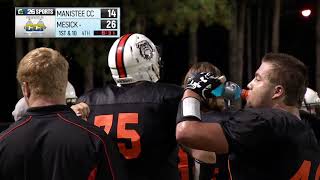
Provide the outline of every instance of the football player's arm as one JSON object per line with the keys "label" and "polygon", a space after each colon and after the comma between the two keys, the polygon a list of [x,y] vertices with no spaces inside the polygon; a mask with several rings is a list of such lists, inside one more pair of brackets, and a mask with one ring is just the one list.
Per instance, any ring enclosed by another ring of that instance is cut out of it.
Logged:
{"label": "football player's arm", "polygon": [[191,149],[191,156],[196,159],[201,161],[202,162],[209,164],[213,164],[216,163],[216,153],[214,152],[205,151],[203,150]]}
{"label": "football player's arm", "polygon": [[[228,152],[229,146],[221,125],[217,123],[205,123],[200,121],[200,102],[201,98],[198,94],[191,90],[187,89],[184,93],[183,99],[180,105],[179,109],[181,115],[178,114],[176,130],[176,137],[178,142],[190,148],[203,150],[215,152],[219,154]],[[195,107],[199,105],[198,110],[193,109],[187,110],[191,107]],[[186,98],[190,99],[188,101],[184,101],[188,99]]]}
{"label": "football player's arm", "polygon": [[202,150],[194,149],[188,147],[181,144],[180,145],[180,146],[183,150],[194,158],[201,161],[202,162],[211,164],[216,163],[216,156],[215,152],[211,152]]}
{"label": "football player's arm", "polygon": [[80,102],[76,104],[71,106],[71,108],[76,114],[78,116],[85,120],[87,120],[88,117],[90,112],[90,108],[89,108],[88,104],[84,103],[85,102]]}

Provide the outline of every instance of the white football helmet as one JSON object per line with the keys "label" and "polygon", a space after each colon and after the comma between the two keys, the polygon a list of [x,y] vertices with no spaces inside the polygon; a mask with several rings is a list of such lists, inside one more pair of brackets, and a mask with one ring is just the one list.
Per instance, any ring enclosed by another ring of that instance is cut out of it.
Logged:
{"label": "white football helmet", "polygon": [[159,80],[160,76],[160,57],[157,48],[151,40],[145,36],[141,34],[136,33],[134,34],[128,34],[124,35],[115,41],[112,46],[109,52],[108,59],[108,65],[111,71],[112,76],[119,87],[122,84],[128,84],[133,83],[139,81],[150,81],[155,82]]}
{"label": "white football helmet", "polygon": [[[15,121],[19,120],[26,112],[29,107],[24,97],[22,97],[17,103],[13,112],[12,111],[12,116],[13,116]],[[77,99],[76,93],[74,88],[72,84],[69,81],[66,88],[65,99],[67,104],[75,104]]]}
{"label": "white football helmet", "polygon": [[307,112],[311,112],[313,115],[315,112],[315,110],[313,110],[317,107],[320,107],[320,99],[318,95],[318,93],[313,90],[309,88],[307,88],[307,90],[305,94],[303,103],[302,104],[302,108],[300,109],[307,111]]}
{"label": "white football helmet", "polygon": [[74,88],[72,84],[68,81],[67,88],[66,86],[66,91],[65,96],[67,105],[68,104],[75,104],[77,99],[76,93]]}
{"label": "white football helmet", "polygon": [[27,111],[28,107],[28,105],[24,97],[22,97],[17,103],[15,106],[15,108],[13,112],[12,111],[12,115],[15,121],[19,120],[25,113]]}

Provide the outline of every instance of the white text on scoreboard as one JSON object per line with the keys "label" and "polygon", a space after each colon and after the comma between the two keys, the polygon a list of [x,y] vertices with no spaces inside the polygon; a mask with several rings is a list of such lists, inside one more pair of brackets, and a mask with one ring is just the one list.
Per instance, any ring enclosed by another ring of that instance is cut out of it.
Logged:
{"label": "white text on scoreboard", "polygon": [[53,7],[15,7],[15,37],[18,38],[118,38],[120,35],[120,8],[116,7],[87,8],[62,7],[57,8]]}

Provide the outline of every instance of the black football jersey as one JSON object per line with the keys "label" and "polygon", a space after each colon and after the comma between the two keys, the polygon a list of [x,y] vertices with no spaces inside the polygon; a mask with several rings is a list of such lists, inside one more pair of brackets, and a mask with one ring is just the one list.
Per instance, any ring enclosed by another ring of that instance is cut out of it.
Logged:
{"label": "black football jersey", "polygon": [[0,134],[0,179],[3,180],[81,180],[110,180],[127,179],[124,166],[119,152],[116,145],[113,142],[102,130],[84,121],[75,115],[75,113],[68,107],[64,105],[52,105],[54,106],[38,107],[29,108],[25,115],[18,121],[14,123],[6,130]]}
{"label": "black football jersey", "polygon": [[320,118],[317,116],[313,114],[308,113],[308,112],[301,110],[300,113],[301,118],[305,120],[310,126],[313,130],[318,141],[319,146],[320,144]]}
{"label": "black football jersey", "polygon": [[[209,180],[213,179],[218,180],[229,180],[228,163],[228,155],[226,154],[216,154],[216,163],[212,164],[205,163],[198,160],[195,160],[195,168],[197,169],[197,173],[195,173],[195,179],[202,180]],[[215,111],[208,111],[210,112],[201,113],[201,118],[203,122],[209,122],[213,123],[214,122],[218,123],[229,117],[231,113],[230,111],[217,112]]]}
{"label": "black football jersey", "polygon": [[319,147],[313,131],[304,120],[299,120],[296,116],[284,111],[276,109],[249,109],[251,108],[238,111],[225,120],[221,122],[222,127],[228,141],[230,154],[229,159],[232,179],[237,180],[271,180],[294,180],[307,179],[312,180],[319,179],[320,173],[320,165],[319,167],[320,158]]}
{"label": "black football jersey", "polygon": [[120,151],[126,160],[127,168],[129,172],[129,179],[137,179],[141,180],[148,179],[178,179],[179,175],[177,165],[177,145],[175,137],[175,121],[178,104],[183,94],[183,90],[180,86],[143,81],[134,84],[126,85],[121,87],[111,84],[103,88],[93,90],[80,97],[79,101],[87,103],[90,107],[90,113],[88,121],[103,129],[117,142]]}
{"label": "black football jersey", "polygon": [[227,164],[228,160],[228,156],[226,155],[219,155],[221,156],[217,156],[217,162],[213,164],[205,163],[198,160],[196,160],[194,161],[195,177],[194,179],[199,180],[229,180],[228,171],[227,165],[225,168],[223,165]]}

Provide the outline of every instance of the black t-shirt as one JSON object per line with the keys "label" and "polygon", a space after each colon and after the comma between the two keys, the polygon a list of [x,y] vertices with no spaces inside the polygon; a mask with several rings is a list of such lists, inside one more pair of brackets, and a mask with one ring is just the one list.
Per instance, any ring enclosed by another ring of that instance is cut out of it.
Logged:
{"label": "black t-shirt", "polygon": [[56,105],[51,106],[32,108],[28,109],[27,113],[18,121],[14,123],[6,130],[0,134],[0,179],[3,180],[41,180],[47,179],[56,180],[70,180],[75,179],[79,180],[98,179],[103,180],[108,179],[112,180],[117,179],[127,179],[121,157],[116,146],[108,136],[101,130],[77,117],[73,111],[68,107],[64,105]]}
{"label": "black t-shirt", "polygon": [[88,121],[104,129],[118,144],[121,153],[126,159],[126,163],[129,174],[129,179],[137,179],[141,180],[148,179],[178,179],[179,175],[177,165],[177,145],[175,137],[175,121],[178,105],[183,93],[183,89],[179,86],[159,83],[154,83],[146,81],[120,87],[113,85],[108,85],[101,89],[96,89],[87,93],[78,100],[87,103],[90,107],[90,114]]}
{"label": "black t-shirt", "polygon": [[314,180],[317,172],[319,179],[320,171],[319,163],[320,161],[320,153],[313,130],[308,125],[304,120],[300,120],[295,116],[285,111],[274,109],[244,109],[234,113],[228,118],[222,121],[221,124],[228,141],[230,154],[229,158],[230,162],[231,175],[234,180],[252,180],[250,179],[258,180],[271,179],[275,180],[279,179],[283,180],[292,179],[308,178]]}

